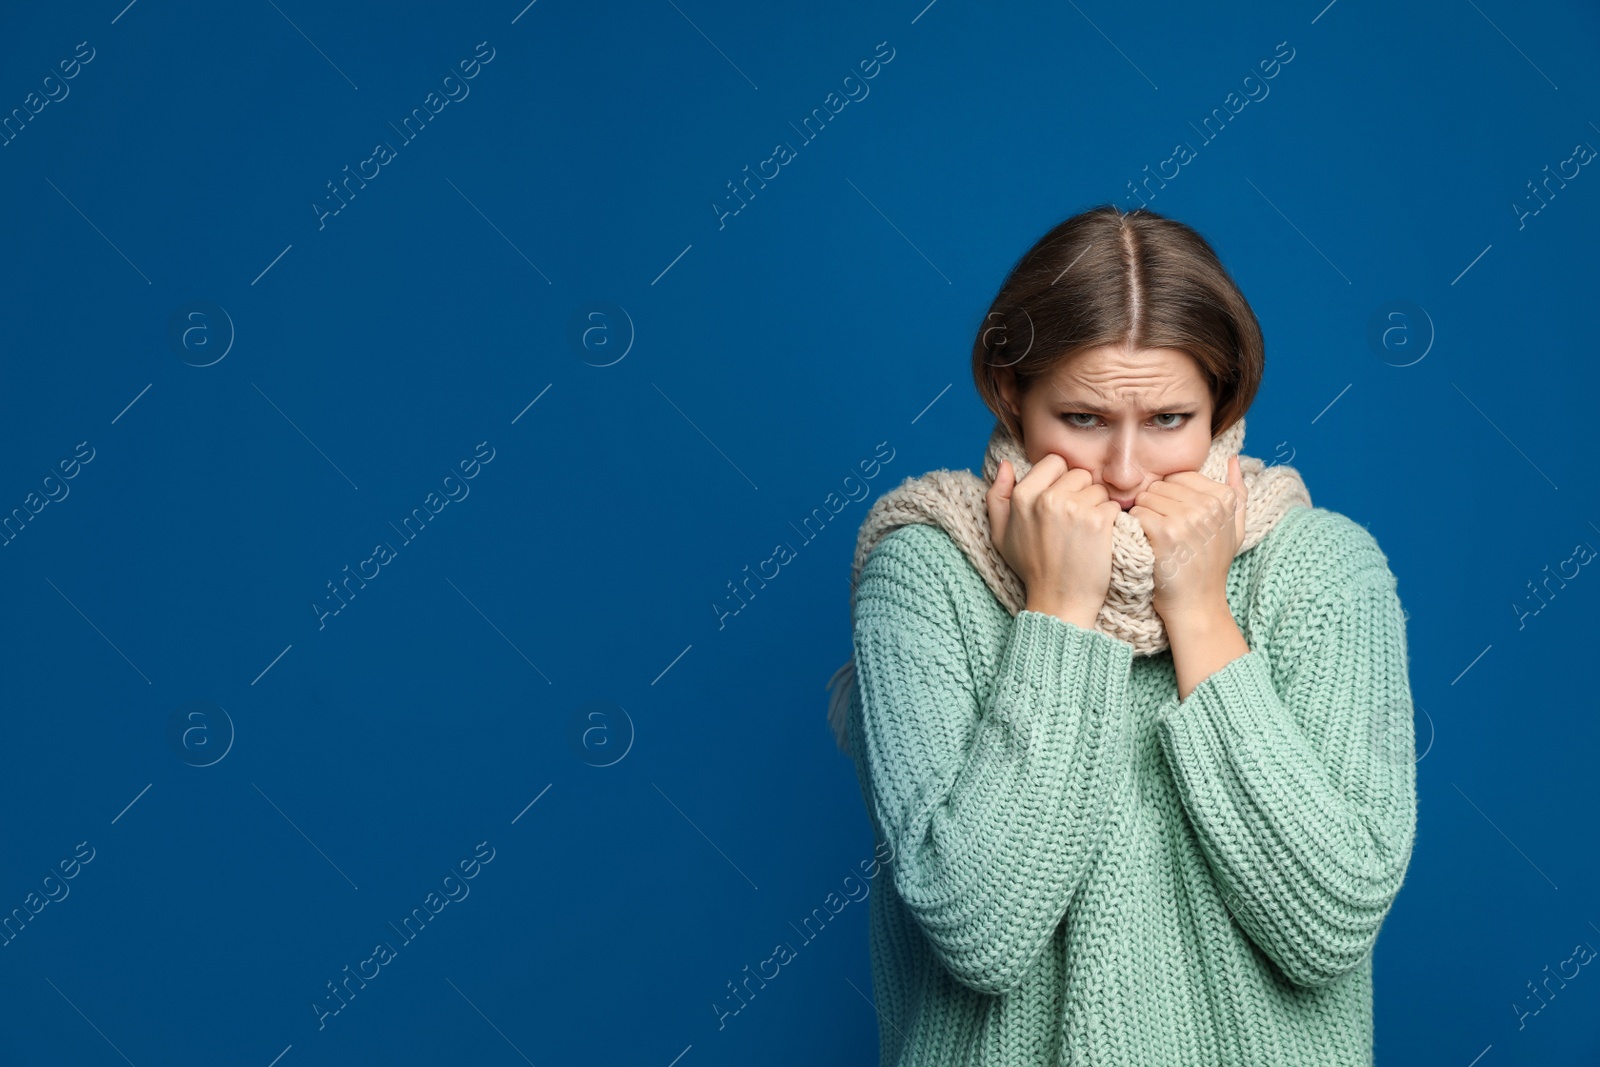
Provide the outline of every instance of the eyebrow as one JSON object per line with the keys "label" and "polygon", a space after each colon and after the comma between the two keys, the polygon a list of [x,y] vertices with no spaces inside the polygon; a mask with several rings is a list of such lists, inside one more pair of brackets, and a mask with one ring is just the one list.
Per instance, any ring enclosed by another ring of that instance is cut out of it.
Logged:
{"label": "eyebrow", "polygon": [[[1067,399],[1055,402],[1053,406],[1079,412],[1106,414],[1108,409],[1095,403],[1076,399]],[[1170,413],[1179,408],[1198,407],[1198,403],[1192,400],[1170,399],[1160,406],[1140,408],[1140,413],[1145,414]]]}

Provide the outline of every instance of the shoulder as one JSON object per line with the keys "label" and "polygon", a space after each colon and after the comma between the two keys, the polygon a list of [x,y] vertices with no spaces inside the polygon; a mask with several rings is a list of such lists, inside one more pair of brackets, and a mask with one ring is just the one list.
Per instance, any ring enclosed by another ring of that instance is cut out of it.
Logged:
{"label": "shoulder", "polygon": [[863,567],[861,579],[863,583],[872,578],[901,582],[909,580],[925,584],[942,584],[966,562],[963,553],[943,528],[933,524],[917,522],[899,526],[882,535],[870,551]]}
{"label": "shoulder", "polygon": [[1321,507],[1298,507],[1290,509],[1252,551],[1258,556],[1256,574],[1259,597],[1267,601],[1303,603],[1324,598],[1342,596],[1370,583],[1386,583],[1392,590],[1397,584],[1386,555],[1368,528],[1342,513]]}
{"label": "shoulder", "polygon": [[941,560],[959,554],[959,550],[950,536],[942,527],[929,523],[915,522],[895,527],[881,537],[869,557],[880,554],[898,557],[908,556]]}
{"label": "shoulder", "polygon": [[917,522],[899,526],[884,534],[872,548],[862,568],[857,588],[858,602],[887,601],[925,613],[942,605],[948,609],[957,602],[986,590],[983,580],[948,532],[938,525]]}

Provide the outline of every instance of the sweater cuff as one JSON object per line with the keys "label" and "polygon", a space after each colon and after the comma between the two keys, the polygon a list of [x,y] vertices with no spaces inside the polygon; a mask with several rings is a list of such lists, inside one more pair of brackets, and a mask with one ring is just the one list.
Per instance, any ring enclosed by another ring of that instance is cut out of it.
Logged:
{"label": "sweater cuff", "polygon": [[1263,652],[1253,649],[1230,661],[1201,681],[1186,698],[1169,709],[1160,719],[1161,728],[1172,737],[1213,749],[1230,740],[1258,739],[1274,732],[1269,709],[1280,700],[1272,682],[1269,661]]}
{"label": "sweater cuff", "polygon": [[1001,665],[1003,685],[1041,685],[1046,692],[1076,697],[1088,695],[1120,702],[1126,696],[1134,652],[1130,644],[1096,629],[1090,630],[1051,614],[1024,609],[1015,617],[1013,633]]}

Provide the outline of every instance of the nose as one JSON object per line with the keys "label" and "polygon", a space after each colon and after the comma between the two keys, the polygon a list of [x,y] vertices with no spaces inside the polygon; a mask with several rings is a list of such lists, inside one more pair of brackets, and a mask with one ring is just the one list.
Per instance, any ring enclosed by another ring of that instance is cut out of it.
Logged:
{"label": "nose", "polygon": [[1133,506],[1135,496],[1144,482],[1144,472],[1132,457],[1133,444],[1130,430],[1121,441],[1114,437],[1107,440],[1107,452],[1101,479],[1110,497],[1126,511]]}

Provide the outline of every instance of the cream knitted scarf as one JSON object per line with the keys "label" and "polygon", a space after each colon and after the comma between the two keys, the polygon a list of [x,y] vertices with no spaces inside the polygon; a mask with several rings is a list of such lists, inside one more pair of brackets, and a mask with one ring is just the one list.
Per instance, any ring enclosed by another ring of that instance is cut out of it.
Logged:
{"label": "cream knitted scarf", "polygon": [[[871,549],[892,529],[917,522],[944,528],[1009,613],[1015,617],[1025,606],[1025,588],[993,543],[986,496],[997,475],[1000,461],[1009,460],[1019,481],[1032,469],[1016,438],[998,420],[987,445],[981,480],[967,470],[938,469],[905,481],[875,501],[859,530],[852,571],[851,614],[854,623],[856,586]],[[1153,606],[1155,555],[1140,522],[1125,512],[1118,515],[1113,536],[1111,584],[1094,628],[1132,645],[1136,655],[1155,655],[1169,648],[1165,630]],[[1282,465],[1266,466],[1261,459],[1241,455],[1245,420],[1241,418],[1213,440],[1199,474],[1226,484],[1229,458],[1237,453],[1247,496],[1245,535],[1237,553],[1253,548],[1291,507],[1311,505],[1309,493],[1296,469]],[[854,656],[831,677],[828,719],[840,749],[848,752],[846,716],[854,680]]]}

